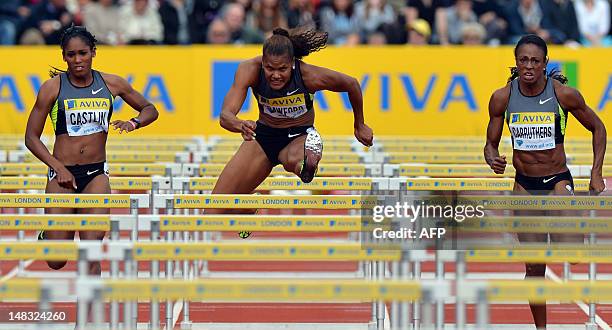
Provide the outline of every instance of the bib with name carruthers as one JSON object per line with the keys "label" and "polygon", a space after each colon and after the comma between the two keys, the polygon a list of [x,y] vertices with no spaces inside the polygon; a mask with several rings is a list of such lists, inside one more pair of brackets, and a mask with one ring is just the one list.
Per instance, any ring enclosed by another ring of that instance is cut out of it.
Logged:
{"label": "bib with name carruthers", "polygon": [[567,115],[567,111],[561,108],[557,100],[554,89],[553,79],[547,78],[546,86],[540,94],[535,96],[524,96],[520,90],[518,79],[514,79],[511,83],[511,89],[509,101],[506,111],[506,120],[511,134],[514,150],[531,151],[554,149],[556,144],[563,143],[565,134]]}
{"label": "bib with name carruthers", "polygon": [[272,117],[284,119],[288,118],[292,119],[300,117],[313,109],[313,96],[307,90],[302,79],[300,68],[300,60],[295,60],[295,67],[292,71],[291,77],[286,86],[279,90],[272,89],[266,79],[262,67],[260,70],[258,85],[254,88],[253,93],[258,103],[259,111]]}
{"label": "bib with name carruthers", "polygon": [[102,132],[108,132],[109,123],[112,115],[114,98],[104,81],[101,75],[98,71],[92,70],[93,81],[88,87],[75,87],[70,81],[66,73],[60,73],[60,90],[56,101],[50,113],[50,117],[55,131],[55,135],[67,134],[70,136],[84,136]]}

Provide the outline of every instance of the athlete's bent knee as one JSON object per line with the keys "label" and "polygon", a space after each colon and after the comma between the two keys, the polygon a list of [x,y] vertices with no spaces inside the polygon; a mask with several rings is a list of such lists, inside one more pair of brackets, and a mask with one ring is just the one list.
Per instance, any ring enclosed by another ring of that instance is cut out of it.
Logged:
{"label": "athlete's bent knee", "polygon": [[526,266],[526,277],[544,277],[546,268],[546,264],[533,264],[527,263]]}

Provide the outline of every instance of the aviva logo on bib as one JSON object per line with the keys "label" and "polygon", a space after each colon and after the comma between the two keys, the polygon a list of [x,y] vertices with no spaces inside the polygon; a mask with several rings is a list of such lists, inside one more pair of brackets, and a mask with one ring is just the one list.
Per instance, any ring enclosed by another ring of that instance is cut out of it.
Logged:
{"label": "aviva logo on bib", "polygon": [[68,99],[64,100],[65,109],[68,111],[77,110],[106,110],[110,109],[110,101],[106,98],[85,98],[81,99]]}
{"label": "aviva logo on bib", "polygon": [[516,113],[512,114],[511,123],[514,124],[553,124],[555,119],[554,113],[548,112],[530,112],[528,113]]}

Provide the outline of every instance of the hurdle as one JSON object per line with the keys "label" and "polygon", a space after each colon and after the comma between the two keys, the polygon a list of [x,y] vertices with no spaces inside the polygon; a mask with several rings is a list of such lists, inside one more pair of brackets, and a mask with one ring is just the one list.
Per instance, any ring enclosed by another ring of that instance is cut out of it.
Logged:
{"label": "hurdle", "polygon": [[[328,163],[342,163],[346,164],[361,163],[372,163],[377,161],[372,156],[372,154],[363,152],[324,152],[321,161]],[[236,152],[212,152],[202,151],[202,152],[193,152],[193,161],[201,163],[219,163],[226,164],[233,156]]]}
{"label": "hurdle", "polygon": [[[438,205],[451,202],[460,205],[482,206],[486,210],[505,210],[520,209],[543,210],[591,210],[591,216],[594,216],[594,210],[612,209],[612,197],[570,196],[483,196],[459,195],[452,198],[440,196],[418,196],[419,200],[429,203],[433,202]],[[505,190],[511,190],[511,179],[467,179],[445,178],[404,178],[396,179],[390,178],[390,190],[399,188],[400,192],[430,190],[447,190],[454,191],[461,190],[470,191],[491,190],[498,191],[504,189],[500,189],[500,184],[495,184],[491,186],[491,182],[505,182]],[[453,255],[456,259],[456,274],[459,284],[464,277],[465,269],[465,258],[464,254]],[[444,266],[443,257],[440,250],[436,248],[436,278],[440,279],[444,278]],[[457,324],[461,326],[465,321],[465,312],[463,303],[457,299]],[[444,309],[443,301],[436,301],[436,320],[444,320]],[[413,275],[415,279],[420,278],[420,260],[414,260]],[[589,275],[595,279],[595,260],[590,265]],[[419,314],[418,307],[415,303],[414,310],[415,319],[414,324],[416,328],[419,322],[416,318]],[[595,234],[591,232],[589,237],[591,245],[595,243]],[[591,305],[591,319],[594,320],[595,305]],[[570,270],[566,264],[566,268],[565,274]],[[444,325],[437,323],[438,329]],[[588,184],[587,180],[581,184]],[[404,198],[404,194],[399,197]]]}
{"label": "hurdle", "polygon": [[[0,207],[18,207],[41,208],[49,207],[72,208],[94,208],[129,209],[131,215],[136,216],[139,208],[150,208],[150,195],[146,194],[113,194],[109,195],[101,194],[20,194],[0,193]],[[119,314],[118,305],[111,305],[111,319],[117,324]],[[119,227],[115,231],[111,223],[111,240],[119,240]],[[111,262],[111,276],[117,275],[119,270],[117,262]],[[131,236],[134,241],[138,239],[138,230],[137,225],[133,226]],[[134,315],[131,311],[135,310],[136,306],[125,305],[126,315]],[[23,260],[31,259],[28,255],[24,255]],[[87,261],[84,261],[84,266],[81,267],[87,267]],[[126,267],[132,266],[129,261]],[[68,259],[59,259],[62,260],[70,260]]]}
{"label": "hurdle", "polygon": [[[211,194],[193,195],[189,194],[167,195],[160,194],[154,197],[153,204],[155,208],[165,208],[168,215],[172,214],[175,209],[207,209],[211,208],[252,209],[324,209],[342,209],[347,210],[365,208],[372,208],[378,202],[378,197],[374,196],[329,196],[313,195],[309,196],[293,195],[284,196],[264,195],[233,195]],[[375,277],[384,277],[384,267],[381,271],[379,267],[369,273],[363,272],[369,276]],[[172,261],[166,261],[166,266],[170,271],[166,273],[172,275]],[[169,307],[171,303],[167,302],[167,319],[171,321],[172,317]],[[166,241],[173,241],[172,232],[166,232]],[[185,326],[190,323],[186,313],[184,317]],[[383,322],[384,315],[378,314],[379,322]],[[184,267],[183,275],[185,278],[188,269]],[[373,304],[373,313],[376,313],[376,309]],[[376,322],[374,315],[372,320]],[[382,309],[379,305],[378,310]],[[155,267],[152,261],[152,267]],[[184,239],[188,236],[184,235]]]}
{"label": "hurdle", "polygon": [[[382,175],[382,166],[379,164],[344,164],[320,163],[318,169],[317,177],[326,176],[378,176]],[[219,176],[226,164],[205,164],[189,163],[183,165],[182,176]],[[281,167],[275,167],[272,171],[271,175],[288,175],[292,176],[295,174],[287,172]]]}
{"label": "hurdle", "polygon": [[[161,151],[140,151],[136,152],[132,151],[115,151],[113,152],[108,152],[106,156],[108,162],[114,162],[137,163],[148,162],[152,163],[157,162],[171,162],[182,163],[189,162],[191,157],[191,152],[177,152],[169,151],[165,152]],[[41,161],[28,151],[29,152],[21,151],[11,151],[8,155],[8,162],[26,162],[30,163],[35,162],[39,162]]]}
{"label": "hurdle", "polygon": [[[515,170],[512,166],[507,167],[503,174],[495,174],[488,165],[464,164],[418,164],[405,163],[401,164],[383,164],[383,176],[395,178],[399,176],[404,177],[415,177],[425,176],[432,177],[465,177],[490,178],[515,177]],[[591,169],[591,165],[567,165],[573,177],[590,177]],[[604,166],[603,169],[604,176],[612,172],[612,166]]]}
{"label": "hurdle", "polygon": [[[111,176],[164,176],[169,177],[181,175],[182,168],[181,164],[171,163],[162,164],[150,163],[112,163],[108,165]],[[4,178],[7,176],[11,176],[34,175],[46,176],[48,172],[48,167],[42,163],[0,163],[0,175]]]}
{"label": "hurdle", "polygon": [[[102,302],[149,300],[154,301],[184,299],[196,301],[254,301],[258,302],[269,301],[287,302],[298,301],[357,302],[374,300],[389,301],[413,301],[433,296],[431,292],[435,290],[441,294],[449,293],[448,286],[406,281],[382,281],[346,280],[244,280],[239,283],[227,280],[196,280],[187,282],[172,280],[104,280],[84,278],[77,280],[75,285],[68,281],[60,281],[54,284],[44,280],[13,280],[0,284],[0,302],[9,299],[40,299],[39,310],[45,307],[49,310],[50,302],[57,296],[67,295],[68,287],[75,286],[79,297],[85,301],[93,303],[93,308],[99,316],[94,319],[93,327],[87,326],[87,312],[84,307],[79,310],[77,316],[78,329],[101,329],[103,324],[102,313]],[[136,329],[131,325],[126,325],[125,330]],[[160,328],[150,328],[155,330]]]}

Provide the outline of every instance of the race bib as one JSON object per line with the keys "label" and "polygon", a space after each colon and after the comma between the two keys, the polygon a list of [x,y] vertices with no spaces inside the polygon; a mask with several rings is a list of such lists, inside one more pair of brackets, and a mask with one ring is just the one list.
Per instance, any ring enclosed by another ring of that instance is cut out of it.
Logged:
{"label": "race bib", "polygon": [[514,149],[527,151],[532,150],[546,150],[555,148],[555,114],[551,112],[528,112],[524,113],[512,113],[511,116],[509,126],[514,142]]}
{"label": "race bib", "polygon": [[259,96],[258,102],[262,107],[264,113],[276,118],[296,118],[301,116],[308,111],[304,94],[298,94],[279,98],[269,99]]}
{"label": "race bib", "polygon": [[100,132],[108,132],[108,116],[111,104],[110,100],[103,98],[86,98],[82,99],[68,99],[64,100],[64,104],[66,124],[67,131],[69,136],[84,136]]}

